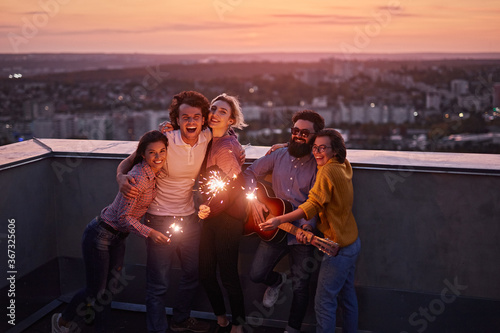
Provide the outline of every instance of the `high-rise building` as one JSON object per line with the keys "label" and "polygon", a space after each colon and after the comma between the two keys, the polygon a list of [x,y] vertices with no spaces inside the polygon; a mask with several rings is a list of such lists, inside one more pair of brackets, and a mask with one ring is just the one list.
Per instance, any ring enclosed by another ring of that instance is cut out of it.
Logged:
{"label": "high-rise building", "polygon": [[440,110],[441,96],[439,93],[433,92],[427,92],[426,95],[426,107],[427,109],[431,109]]}
{"label": "high-rise building", "polygon": [[456,96],[462,95],[463,94],[467,94],[469,90],[469,85],[468,81],[459,79],[457,79],[451,81],[451,92]]}
{"label": "high-rise building", "polygon": [[498,108],[500,108],[500,83],[495,83],[493,87],[493,107]]}

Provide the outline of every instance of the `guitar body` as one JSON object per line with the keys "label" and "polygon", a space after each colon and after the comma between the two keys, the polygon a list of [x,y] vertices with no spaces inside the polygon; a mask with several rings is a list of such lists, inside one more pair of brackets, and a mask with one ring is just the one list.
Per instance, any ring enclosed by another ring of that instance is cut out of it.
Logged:
{"label": "guitar body", "polygon": [[[262,183],[258,182],[257,185],[256,198],[268,208],[268,212],[264,214],[265,221],[266,220],[273,217],[282,215],[287,213],[293,211],[293,206],[288,202],[281,199],[270,196],[268,190]],[[287,233],[280,229],[265,231],[260,229],[259,225],[259,221],[255,221],[251,212],[244,227],[243,235],[248,235],[257,233],[262,240],[267,241],[274,241],[278,242],[283,240]]]}
{"label": "guitar body", "polygon": [[[260,229],[258,221],[254,221],[252,214],[250,213],[247,221],[244,227],[244,235],[248,235],[256,233],[265,241],[282,241],[286,235],[288,233],[296,235],[299,230],[306,235],[307,243],[311,244],[329,256],[336,256],[340,248],[338,243],[328,239],[317,237],[311,232],[303,230],[288,222],[280,224],[277,230],[264,231]],[[287,201],[274,197],[270,196],[268,190],[262,183],[258,182],[257,185],[256,197],[261,203],[265,204],[269,211],[264,216],[265,220],[291,212],[293,208],[292,204]]]}

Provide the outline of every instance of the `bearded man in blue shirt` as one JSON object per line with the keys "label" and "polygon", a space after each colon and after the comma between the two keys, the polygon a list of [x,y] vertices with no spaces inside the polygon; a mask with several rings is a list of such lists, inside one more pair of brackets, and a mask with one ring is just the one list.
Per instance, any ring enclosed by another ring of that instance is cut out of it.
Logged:
{"label": "bearded man in blue shirt", "polygon": [[[259,159],[246,169],[244,173],[245,179],[250,188],[267,175],[272,173],[272,188],[276,197],[290,202],[294,209],[307,200],[309,191],[313,186],[316,178],[317,164],[312,152],[312,147],[315,138],[314,134],[325,127],[324,119],[317,112],[310,110],[303,110],[294,114],[292,118],[293,125],[288,146],[279,149]],[[256,283],[263,283],[268,286],[263,298],[263,305],[272,308],[278,299],[280,290],[285,283],[287,279],[291,279],[293,296],[288,322],[284,332],[293,333],[299,333],[307,310],[309,293],[309,282],[314,269],[320,266],[313,261],[319,259],[314,256],[315,251],[313,245],[304,245],[297,242],[295,236],[289,235],[279,242],[261,240],[254,257],[250,273],[251,280]],[[265,221],[264,215],[267,210],[266,206],[257,200],[250,200],[251,213],[254,221]],[[274,271],[274,267],[288,253],[290,258],[290,276]],[[315,227],[317,216],[309,221],[303,219],[292,222],[296,226],[311,232]]]}

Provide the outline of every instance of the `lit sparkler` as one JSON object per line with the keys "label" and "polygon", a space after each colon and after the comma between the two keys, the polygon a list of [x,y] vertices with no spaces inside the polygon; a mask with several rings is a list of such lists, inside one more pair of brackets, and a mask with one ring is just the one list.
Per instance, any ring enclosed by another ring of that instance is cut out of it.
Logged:
{"label": "lit sparkler", "polygon": [[[206,194],[209,198],[205,201],[204,205],[209,206],[211,202],[216,196],[219,193],[226,190],[227,186],[230,182],[230,178],[229,180],[228,177],[231,173],[230,171],[224,178],[218,170],[211,170],[207,180],[207,178],[202,179],[206,182],[201,182],[201,187],[200,192]],[[236,179],[238,175],[234,174],[231,179]],[[203,220],[200,217],[199,221]],[[223,202],[221,199],[221,205]]]}
{"label": "lit sparkler", "polygon": [[[206,193],[209,197],[205,204],[209,205],[210,203],[217,194],[225,190],[229,182],[227,175],[222,177],[219,171],[213,170],[210,172],[210,176],[206,179],[206,183],[204,184],[202,193]],[[232,177],[236,178],[236,174]]]}
{"label": "lit sparkler", "polygon": [[[254,187],[253,190],[252,190],[246,194],[246,198],[249,200],[253,200],[257,199],[256,191],[259,189],[256,187]],[[254,181],[252,178],[251,181],[252,185],[254,182]],[[245,190],[244,186],[243,188],[242,186],[242,190]]]}
{"label": "lit sparkler", "polygon": [[249,200],[255,200],[257,197],[255,193],[255,190],[254,190],[251,192],[246,194],[246,198]]}
{"label": "lit sparkler", "polygon": [[[174,222],[169,226],[169,230],[166,231],[166,233],[169,239],[171,239],[174,234],[177,233],[183,233],[182,227],[181,225]],[[182,217],[181,220],[182,222]]]}

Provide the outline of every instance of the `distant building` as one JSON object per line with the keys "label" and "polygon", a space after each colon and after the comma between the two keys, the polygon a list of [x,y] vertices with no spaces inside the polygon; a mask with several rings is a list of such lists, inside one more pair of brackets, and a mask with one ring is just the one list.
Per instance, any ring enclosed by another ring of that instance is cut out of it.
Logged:
{"label": "distant building", "polygon": [[131,126],[132,119],[128,116],[130,112],[126,111],[116,111],[112,113],[111,127],[111,131],[113,134],[113,140],[127,141],[132,140],[132,136],[133,130]]}
{"label": "distant building", "polygon": [[34,119],[32,123],[32,132],[34,137],[41,138],[71,138],[75,136],[74,116],[70,115],[62,115],[58,114],[50,118],[46,117]]}
{"label": "distant building", "polygon": [[481,99],[476,96],[472,95],[468,95],[466,96],[458,96],[457,101],[458,106],[463,108],[469,111],[479,111],[481,108]]}
{"label": "distant building", "polygon": [[426,107],[427,109],[431,109],[440,110],[441,96],[439,93],[435,92],[427,92],[426,95]]}
{"label": "distant building", "polygon": [[156,111],[149,110],[138,112],[124,111],[115,111],[111,116],[111,124],[108,126],[113,140],[121,140],[138,141],[143,134],[151,130],[158,129],[159,124],[168,119],[168,113],[165,111]]}
{"label": "distant building", "polygon": [[328,105],[328,96],[323,96],[319,97],[314,97],[311,105],[313,109],[316,108],[326,108]]}
{"label": "distant building", "polygon": [[264,108],[264,107],[256,105],[254,105],[248,106],[244,105],[242,106],[242,110],[245,120],[245,121],[260,120],[261,118],[261,114]]}
{"label": "distant building", "polygon": [[500,108],[500,83],[495,83],[493,87],[493,107],[498,108]]}
{"label": "distant building", "polygon": [[334,77],[337,77],[346,80],[351,78],[355,76],[356,72],[355,63],[348,61],[333,60],[332,69],[332,73]]}
{"label": "distant building", "polygon": [[294,75],[296,79],[297,79],[307,84],[312,86],[316,86],[319,83],[324,81],[326,77],[327,73],[325,70],[319,70],[321,69],[316,70],[310,69],[300,69],[302,70],[297,70]]}
{"label": "distant building", "polygon": [[53,102],[41,102],[30,100],[26,100],[28,101],[23,102],[23,119],[26,120],[40,119],[38,118],[48,119],[53,116],[55,112],[55,108]]}
{"label": "distant building", "polygon": [[398,124],[401,124],[406,122],[410,123],[414,123],[415,122],[415,118],[414,111],[412,108],[408,107],[391,107],[390,110],[391,122]]}
{"label": "distant building", "polygon": [[90,114],[86,114],[80,115],[74,119],[75,125],[75,137],[80,138],[86,138],[90,140],[109,140],[113,139],[112,134],[110,130],[110,119],[109,115],[105,115],[92,113]]}
{"label": "distant building", "polygon": [[459,79],[457,79],[451,81],[451,92],[456,96],[462,95],[464,94],[468,94],[469,90],[469,85],[468,81]]}
{"label": "distant building", "polygon": [[332,115],[336,121],[351,124],[361,123],[362,124],[371,122],[375,124],[382,124],[391,122],[397,124],[401,124],[406,122],[411,123],[415,123],[415,118],[413,109],[407,106],[401,107],[383,105],[379,106],[374,104],[358,105],[352,105],[346,106],[340,98],[339,103],[339,110],[333,113]]}

